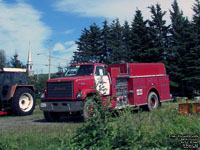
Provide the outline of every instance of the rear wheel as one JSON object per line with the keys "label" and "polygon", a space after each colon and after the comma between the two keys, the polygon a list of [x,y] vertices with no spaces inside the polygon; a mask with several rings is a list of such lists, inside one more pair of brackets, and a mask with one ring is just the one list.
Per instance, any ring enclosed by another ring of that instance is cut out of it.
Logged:
{"label": "rear wheel", "polygon": [[60,113],[58,112],[44,112],[44,116],[47,121],[50,122],[56,122],[60,120]]}
{"label": "rear wheel", "polygon": [[27,88],[23,87],[25,88],[21,88],[17,89],[11,102],[11,109],[13,110],[11,110],[13,114],[21,116],[29,115],[33,113],[33,111],[35,108],[36,101],[34,92],[31,89]]}
{"label": "rear wheel", "polygon": [[148,110],[151,111],[152,111],[158,108],[159,104],[159,102],[158,95],[154,92],[150,92],[148,96]]}

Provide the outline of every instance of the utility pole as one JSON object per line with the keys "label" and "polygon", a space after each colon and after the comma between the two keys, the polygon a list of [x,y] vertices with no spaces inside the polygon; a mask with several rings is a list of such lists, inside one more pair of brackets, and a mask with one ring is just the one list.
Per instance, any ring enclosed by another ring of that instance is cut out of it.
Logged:
{"label": "utility pole", "polygon": [[48,79],[52,78],[51,77],[51,54],[52,44],[52,40],[50,40],[50,44],[49,57],[49,70]]}

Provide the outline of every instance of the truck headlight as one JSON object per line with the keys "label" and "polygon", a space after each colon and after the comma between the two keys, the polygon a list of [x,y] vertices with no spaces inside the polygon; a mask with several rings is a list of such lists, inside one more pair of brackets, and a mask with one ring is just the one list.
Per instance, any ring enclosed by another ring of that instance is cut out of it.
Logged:
{"label": "truck headlight", "polygon": [[77,94],[77,98],[82,98],[82,92],[80,90]]}

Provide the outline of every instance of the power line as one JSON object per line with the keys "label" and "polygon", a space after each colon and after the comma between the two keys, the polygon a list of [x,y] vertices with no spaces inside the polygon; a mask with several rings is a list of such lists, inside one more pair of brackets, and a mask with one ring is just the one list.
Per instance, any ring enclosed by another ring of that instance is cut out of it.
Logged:
{"label": "power line", "polygon": [[[51,55],[52,58],[61,60],[65,61],[69,61],[69,59],[65,59],[54,56]],[[48,57],[50,56],[44,53],[37,53],[37,55],[43,55],[47,57]]]}

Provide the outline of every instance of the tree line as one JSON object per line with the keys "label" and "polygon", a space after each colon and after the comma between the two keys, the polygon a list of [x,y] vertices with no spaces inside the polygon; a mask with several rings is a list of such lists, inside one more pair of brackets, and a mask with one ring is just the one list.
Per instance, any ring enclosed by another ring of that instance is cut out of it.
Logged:
{"label": "tree line", "polygon": [[170,84],[172,92],[182,96],[192,96],[199,94],[200,80],[200,0],[195,0],[193,7],[193,15],[192,20],[188,20],[188,18],[183,15],[183,11],[180,9],[176,0],[174,0],[169,11],[171,23],[168,26],[164,17],[167,12],[162,10],[160,4],[152,5],[148,7],[151,14],[151,20],[144,20],[141,10],[137,9],[134,18],[130,25],[126,20],[123,25],[120,24],[119,19],[115,19],[109,25],[106,20],[103,22],[101,27],[94,23],[88,28],[83,29],[80,37],[76,42],[78,49],[74,52],[73,61],[78,62],[83,60],[88,57],[93,57],[100,62],[105,64],[129,62],[163,62],[170,77]]}
{"label": "tree line", "polygon": [[5,67],[20,68],[26,68],[26,64],[25,66],[18,58],[19,54],[18,56],[18,53],[15,53],[10,59],[10,60],[9,62],[6,58],[6,54],[5,51],[1,49],[0,52],[0,69]]}

